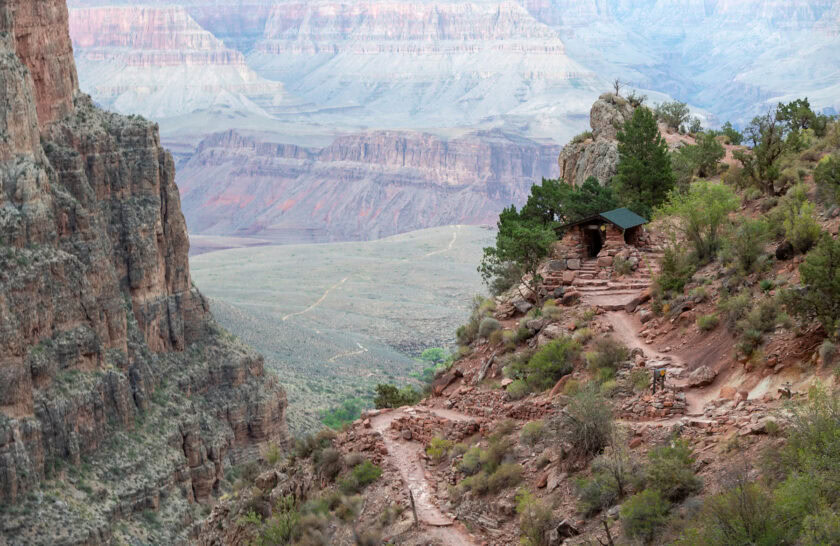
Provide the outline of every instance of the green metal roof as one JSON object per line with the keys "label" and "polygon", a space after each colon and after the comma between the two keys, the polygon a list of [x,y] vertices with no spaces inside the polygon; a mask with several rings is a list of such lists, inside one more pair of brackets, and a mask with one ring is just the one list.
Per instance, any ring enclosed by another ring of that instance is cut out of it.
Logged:
{"label": "green metal roof", "polygon": [[619,227],[623,229],[628,229],[647,223],[647,220],[626,208],[620,208],[606,212],[600,214],[600,216]]}

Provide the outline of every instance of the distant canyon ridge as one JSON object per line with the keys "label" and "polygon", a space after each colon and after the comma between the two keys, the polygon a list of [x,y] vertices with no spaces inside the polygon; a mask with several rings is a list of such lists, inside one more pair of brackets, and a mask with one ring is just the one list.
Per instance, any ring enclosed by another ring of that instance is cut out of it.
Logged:
{"label": "distant canyon ridge", "polygon": [[840,5],[829,0],[729,0],[676,2],[661,0],[473,0],[363,0],[359,2],[258,0],[70,0],[70,25],[81,88],[106,108],[159,121],[163,142],[176,155],[178,184],[191,234],[250,237],[276,242],[313,242],[377,238],[416,229],[448,224],[493,224],[503,206],[523,203],[531,185],[560,174],[559,147],[588,126],[590,106],[616,77],[658,102],[673,97],[690,103],[707,124],[745,120],[775,102],[807,95],[815,107],[831,112],[840,107],[840,49]]}

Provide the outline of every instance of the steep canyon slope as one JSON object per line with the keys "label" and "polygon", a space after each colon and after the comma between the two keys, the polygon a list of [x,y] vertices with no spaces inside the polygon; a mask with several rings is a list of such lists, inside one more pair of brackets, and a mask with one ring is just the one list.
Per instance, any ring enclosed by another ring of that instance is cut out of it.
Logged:
{"label": "steep canyon slope", "polygon": [[16,543],[99,544],[117,538],[167,544],[188,538],[201,512],[199,503],[210,499],[230,465],[253,459],[262,444],[286,445],[285,395],[275,380],[265,375],[262,358],[220,330],[209,314],[207,303],[191,282],[187,257],[189,244],[170,155],[161,147],[156,124],[100,111],[79,91],[64,0],[3,0],[0,4],[0,95],[0,182],[0,534],[0,538]]}

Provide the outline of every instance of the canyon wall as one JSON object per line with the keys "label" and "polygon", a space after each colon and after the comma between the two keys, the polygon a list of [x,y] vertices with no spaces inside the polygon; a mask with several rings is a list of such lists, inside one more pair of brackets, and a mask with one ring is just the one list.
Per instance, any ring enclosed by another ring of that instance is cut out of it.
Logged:
{"label": "canyon wall", "polygon": [[[226,468],[253,459],[267,442],[286,446],[285,393],[263,370],[263,359],[222,332],[210,316],[205,299],[191,284],[187,254],[189,245],[171,156],[161,147],[156,124],[100,111],[78,90],[64,0],[5,0],[0,3],[0,133],[0,329],[0,534],[27,543],[97,544],[111,541],[116,533],[155,544],[187,539],[200,513],[198,505],[217,493]],[[139,514],[160,512],[160,526],[136,526]]]}
{"label": "canyon wall", "polygon": [[410,230],[450,224],[495,224],[499,211],[512,203],[523,204],[533,184],[545,177],[556,176],[556,159],[559,147],[497,132],[474,133],[448,140],[430,134],[389,131],[378,131],[342,136],[323,149],[311,149],[293,145],[272,143],[236,131],[212,135],[202,142],[195,154],[180,166],[178,178],[184,201],[184,209],[194,233],[251,236],[282,241],[321,241],[378,238]]}

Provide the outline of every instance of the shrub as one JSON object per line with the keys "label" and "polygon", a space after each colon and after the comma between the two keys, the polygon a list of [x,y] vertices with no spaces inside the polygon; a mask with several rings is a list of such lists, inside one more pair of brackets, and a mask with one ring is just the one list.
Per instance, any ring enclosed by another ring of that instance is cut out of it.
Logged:
{"label": "shrub", "polygon": [[509,384],[506,389],[506,393],[511,400],[519,400],[525,397],[530,393],[530,389],[527,383],[523,380],[514,380],[513,383]]}
{"label": "shrub", "polygon": [[490,474],[496,470],[513,447],[513,440],[508,437],[497,434],[494,434],[489,437],[488,446],[486,449],[480,451],[480,461],[483,470]]}
{"label": "shrub", "polygon": [[602,472],[597,472],[588,478],[581,478],[576,480],[575,484],[579,500],[578,508],[585,516],[590,517],[604,509],[608,508],[619,500],[618,488],[616,482],[608,473]]}
{"label": "shrub", "polygon": [[518,491],[515,498],[516,504],[516,511],[519,516],[519,527],[523,536],[520,542],[522,546],[547,546],[547,535],[553,523],[553,517],[552,510],[537,498],[529,491],[523,488]]}
{"label": "shrub", "polygon": [[748,292],[744,291],[736,295],[722,298],[718,303],[718,307],[725,317],[725,325],[728,330],[734,331],[738,323],[745,317],[752,305],[752,298]]}
{"label": "shrub", "polygon": [[819,238],[821,231],[820,225],[814,220],[815,206],[808,199],[804,186],[800,184],[791,188],[779,203],[778,209],[781,216],[786,238],[793,246],[797,252],[807,252]]}
{"label": "shrub", "polygon": [[558,320],[562,319],[564,314],[562,309],[557,306],[556,301],[552,299],[545,302],[542,309],[542,315],[547,318],[551,320]]}
{"label": "shrub", "polygon": [[644,391],[650,388],[650,374],[647,370],[641,369],[636,369],[631,372],[630,377],[630,381],[633,386],[634,390],[638,392]]}
{"label": "shrub", "polygon": [[582,143],[589,139],[593,139],[593,135],[592,131],[585,131],[575,136],[572,140],[570,144],[577,144]]}
{"label": "shrub", "polygon": [[566,396],[573,396],[577,394],[580,390],[581,386],[579,381],[572,379],[568,380],[564,386],[564,390],[563,391]]}
{"label": "shrub", "polygon": [[499,345],[503,343],[505,338],[504,337],[505,331],[501,329],[497,329],[490,334],[487,339],[491,344],[495,345]]}
{"label": "shrub", "polygon": [[420,392],[415,389],[411,386],[407,386],[400,389],[393,385],[383,384],[378,384],[375,389],[377,394],[374,400],[374,404],[377,409],[388,408],[396,408],[408,405],[413,405],[419,402],[422,396]]}
{"label": "shrub", "polygon": [[316,454],[315,461],[315,467],[319,474],[325,477],[327,480],[332,481],[336,478],[343,468],[343,462],[341,454],[337,449],[331,447],[322,450]]}
{"label": "shrub", "polygon": [[817,184],[824,199],[830,202],[840,202],[840,155],[836,154],[826,156],[820,160],[814,172],[814,180]]}
{"label": "shrub", "polygon": [[299,533],[300,515],[295,506],[294,499],[290,494],[278,500],[273,514],[265,523],[256,544],[263,545],[285,544],[291,543],[293,539],[297,537]]}
{"label": "shrub", "polygon": [[620,514],[624,531],[629,538],[642,540],[646,542],[651,542],[660,529],[666,522],[666,518],[669,507],[669,503],[661,497],[658,491],[647,489],[629,498],[621,505]]}
{"label": "shrub", "polygon": [[764,247],[770,238],[766,223],[760,219],[756,220],[744,219],[735,226],[726,242],[726,249],[731,258],[735,260],[740,270],[748,275],[753,271],[764,251]]}
{"label": "shrub", "polygon": [[759,288],[764,292],[768,292],[774,288],[774,284],[772,280],[768,279],[762,279],[759,284]]}
{"label": "shrub", "polygon": [[439,464],[447,456],[448,452],[454,445],[452,441],[437,436],[432,438],[425,451],[435,464]]}
{"label": "shrub", "polygon": [[697,324],[699,328],[703,331],[710,331],[714,329],[718,326],[719,322],[719,318],[714,314],[709,314],[705,315],[697,316]]}
{"label": "shrub", "polygon": [[830,337],[837,337],[840,326],[840,270],[840,239],[836,239],[826,234],[820,240],[818,244],[806,257],[799,269],[804,290],[786,292],[783,297],[789,308],[801,317],[809,320],[817,319]]}
{"label": "shrub", "polygon": [[356,452],[351,452],[345,456],[344,460],[345,464],[348,468],[353,468],[362,463],[366,460],[363,454]]}
{"label": "shrub", "polygon": [[600,390],[601,395],[607,398],[612,397],[612,396],[618,388],[618,384],[616,380],[611,379],[601,383]]}
{"label": "shrub", "polygon": [[499,492],[504,489],[515,486],[521,481],[523,469],[521,465],[516,463],[505,463],[498,466],[494,472],[488,476],[487,487],[489,492],[494,494]]}
{"label": "shrub", "polygon": [[675,131],[690,120],[690,110],[686,104],[678,101],[666,102],[656,105],[654,110],[657,120],[666,124],[668,128]]}
{"label": "shrub", "polygon": [[660,220],[663,228],[669,235],[673,241],[682,238],[693,247],[695,255],[701,261],[715,256],[719,248],[720,233],[727,223],[729,213],[738,209],[739,201],[733,190],[724,184],[702,181],[691,185],[687,193],[672,191],[669,195],[669,201],[656,211],[655,219]]}
{"label": "shrub", "polygon": [[497,331],[501,328],[499,321],[492,317],[486,317],[481,320],[478,332],[479,336],[486,339],[490,337],[490,335]]}
{"label": "shrub", "polygon": [[587,353],[586,357],[587,363],[591,369],[597,369],[606,368],[615,371],[623,363],[629,359],[630,352],[626,346],[609,336],[604,336],[595,341],[593,351]]}
{"label": "shrub", "polygon": [[524,377],[530,387],[539,390],[543,390],[551,387],[563,376],[571,372],[573,368],[573,361],[579,355],[580,345],[566,336],[552,341],[544,346],[534,354],[528,362],[527,367],[524,371]]}
{"label": "shrub", "polygon": [[520,433],[520,439],[525,445],[534,446],[544,437],[545,431],[545,426],[543,421],[537,420],[528,423],[524,425]]}
{"label": "shrub", "polygon": [[616,274],[620,276],[628,275],[632,273],[633,269],[632,263],[628,260],[621,256],[616,256],[613,262],[613,269]]}
{"label": "shrub", "polygon": [[481,449],[478,447],[472,447],[464,454],[458,468],[464,473],[468,475],[474,475],[481,469]]}
{"label": "shrub", "polygon": [[657,290],[662,294],[682,293],[685,286],[691,279],[697,268],[691,259],[686,253],[675,247],[668,247],[663,254],[659,275],[655,276],[654,281]]}
{"label": "shrub", "polygon": [[269,465],[274,466],[278,463],[281,457],[281,452],[279,448],[275,443],[271,442],[266,449],[265,458]]}
{"label": "shrub", "polygon": [[592,387],[584,388],[572,398],[566,408],[562,421],[568,441],[572,448],[573,454],[580,456],[591,456],[601,452],[606,445],[608,445],[613,426],[613,417],[610,407],[599,393]]}
{"label": "shrub", "polygon": [[346,494],[350,494],[357,493],[378,479],[382,474],[382,470],[367,459],[363,462],[355,466],[349,474],[340,483],[340,490]]}
{"label": "shrub", "polygon": [[646,469],[646,481],[648,488],[658,491],[665,498],[672,501],[678,501],[699,490],[703,484],[693,470],[694,458],[691,450],[683,440],[675,440],[672,445],[655,447],[648,454],[649,460]]}
{"label": "shrub", "polygon": [[834,343],[829,340],[825,340],[821,345],[819,349],[819,355],[823,365],[829,365],[833,363],[834,359],[837,354],[837,347]]}

